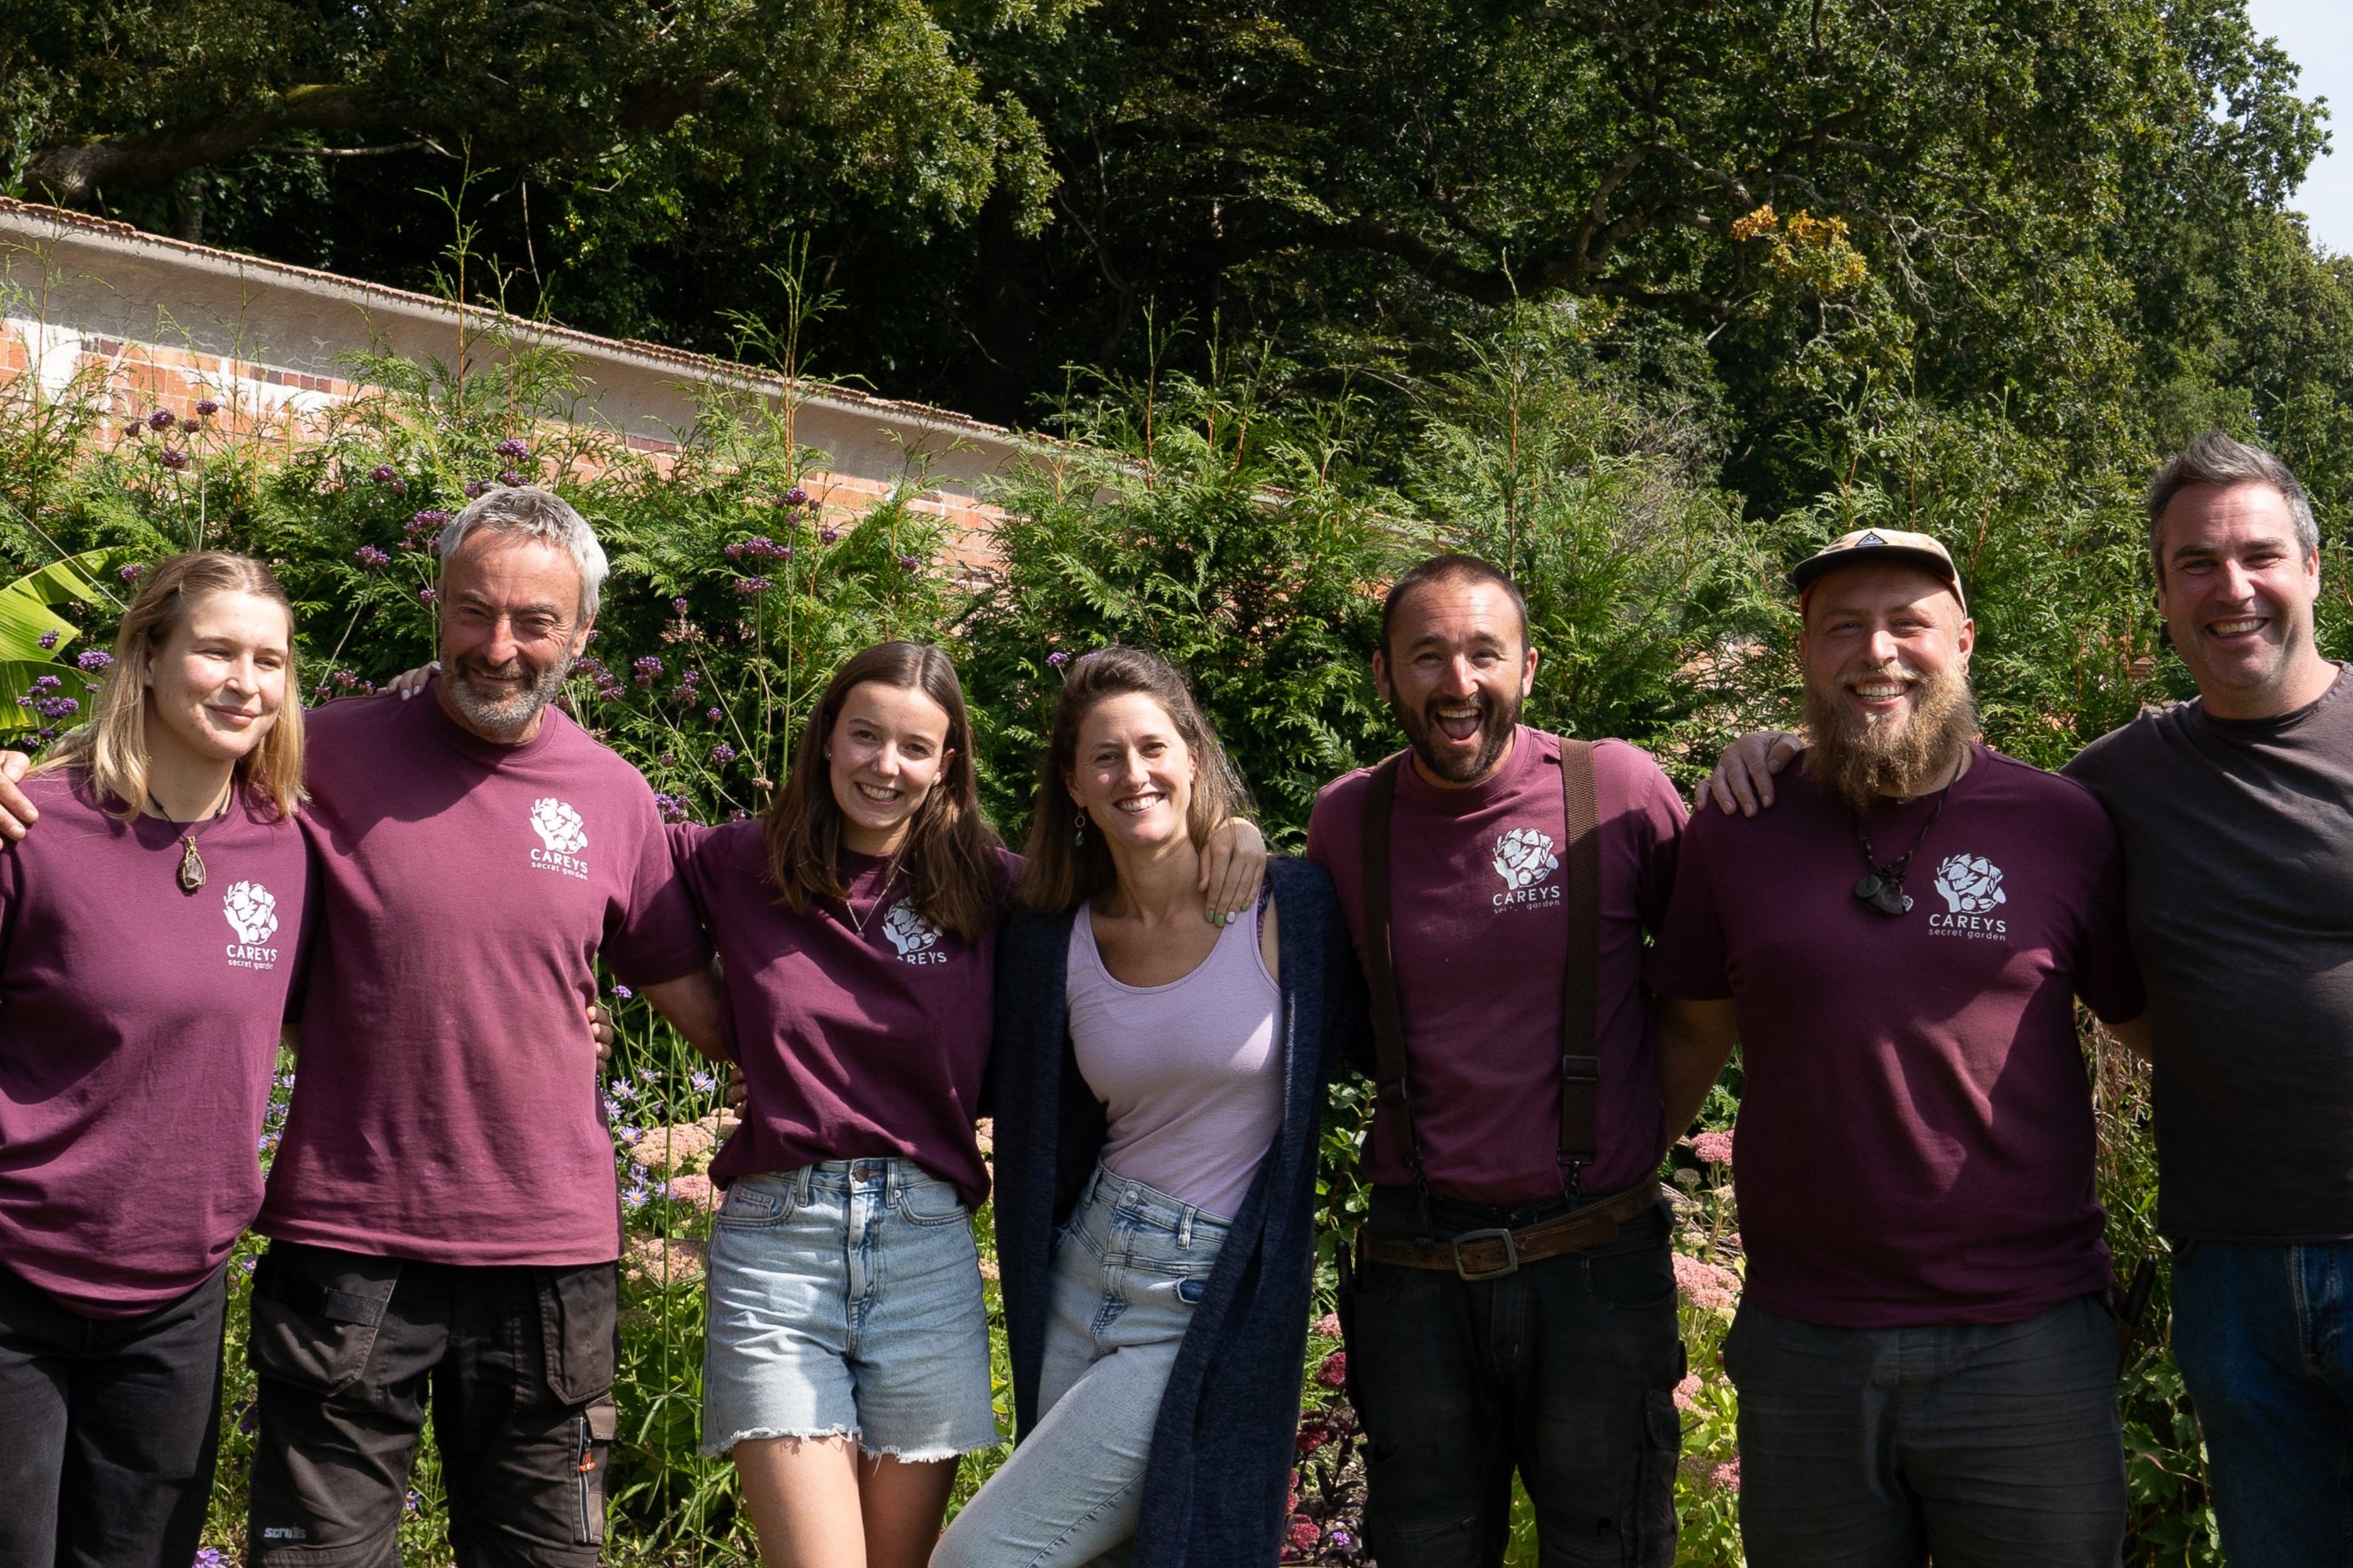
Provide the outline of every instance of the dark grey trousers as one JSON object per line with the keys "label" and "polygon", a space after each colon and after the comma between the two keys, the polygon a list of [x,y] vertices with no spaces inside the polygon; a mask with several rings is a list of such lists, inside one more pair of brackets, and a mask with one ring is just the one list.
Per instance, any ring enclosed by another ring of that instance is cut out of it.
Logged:
{"label": "dark grey trousers", "polygon": [[259,1386],[247,1563],[259,1568],[400,1568],[397,1531],[417,1443],[430,1410],[448,1489],[451,1544],[459,1568],[591,1568],[605,1537],[605,1470],[616,1426],[617,1268],[611,1264],[571,1268],[463,1267],[364,1255],[274,1242],[257,1272],[249,1353]]}
{"label": "dark grey trousers", "polygon": [[185,1568],[195,1554],[209,1500],[216,1457],[226,1289],[221,1272],[175,1302],[135,1319],[85,1318],[0,1266],[0,1568]]}
{"label": "dark grey trousers", "polygon": [[[1535,1512],[1541,1568],[1668,1568],[1676,1553],[1673,1484],[1681,1435],[1672,1391],[1684,1371],[1665,1207],[1624,1224],[1618,1240],[1603,1247],[1528,1262],[1503,1278],[1467,1281],[1450,1272],[1363,1262],[1341,1293],[1349,1384],[1367,1437],[1366,1540],[1381,1568],[1497,1568],[1508,1544],[1514,1474],[1519,1474]],[[1525,1225],[1564,1205],[1517,1215],[1433,1199],[1430,1230],[1442,1237],[1487,1226]],[[1369,1222],[1374,1232],[1410,1237],[1426,1230],[1412,1191],[1379,1187],[1374,1192]]]}
{"label": "dark grey trousers", "polygon": [[1915,1568],[1932,1558],[1938,1568],[2113,1568],[2120,1562],[2127,1503],[2117,1396],[2116,1323],[2099,1297],[2083,1296],[2019,1323],[1861,1330],[1809,1325],[1744,1303],[1724,1346],[1724,1363],[1738,1392],[1742,1531],[1750,1568]]}

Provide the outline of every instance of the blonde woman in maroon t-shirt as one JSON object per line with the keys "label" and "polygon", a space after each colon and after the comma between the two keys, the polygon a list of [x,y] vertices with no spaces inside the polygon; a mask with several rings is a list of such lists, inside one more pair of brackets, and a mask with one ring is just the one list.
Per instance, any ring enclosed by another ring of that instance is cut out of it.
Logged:
{"label": "blonde woman in maroon t-shirt", "polygon": [[[919,1568],[932,1553],[961,1453],[995,1445],[987,1313],[970,1215],[990,1182],[973,1127],[990,1048],[994,943],[1017,861],[1000,847],[976,801],[971,730],[953,665],[937,647],[890,641],[855,655],[831,679],[806,729],[786,784],[763,820],[675,830],[674,848],[722,961],[732,1045],[747,1083],[742,1122],[712,1166],[727,1191],[711,1243],[702,1446],[733,1457],[765,1562],[776,1568]],[[1256,829],[1238,822],[1219,829],[1218,907],[1247,905],[1264,861]]]}
{"label": "blonde woman in maroon t-shirt", "polygon": [[241,555],[211,552],[173,557],[151,570],[123,619],[95,710],[23,784],[44,826],[0,853],[0,1563],[147,1567],[192,1560],[209,1501],[217,1441],[226,1258],[263,1196],[256,1152],[303,922],[307,856],[295,816],[303,797],[303,728],[292,676],[292,614],[285,594],[265,565]]}

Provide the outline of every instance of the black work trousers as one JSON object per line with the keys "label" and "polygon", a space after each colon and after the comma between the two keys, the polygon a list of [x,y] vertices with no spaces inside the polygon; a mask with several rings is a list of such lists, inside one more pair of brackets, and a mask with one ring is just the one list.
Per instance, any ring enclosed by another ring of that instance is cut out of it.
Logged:
{"label": "black work trousers", "polygon": [[[1496,1568],[1506,1551],[1514,1470],[1535,1506],[1542,1568],[1670,1568],[1675,1554],[1673,1489],[1681,1432],[1672,1392],[1684,1373],[1664,1201],[1600,1247],[1526,1262],[1501,1278],[1468,1281],[1451,1272],[1358,1260],[1341,1294],[1349,1385],[1366,1438],[1366,1542],[1382,1568]],[[1529,1211],[1501,1211],[1432,1197],[1429,1221],[1411,1188],[1376,1188],[1367,1226],[1374,1235],[1442,1238],[1474,1229],[1522,1226],[1571,1207],[1566,1201]]]}
{"label": "black work trousers", "polygon": [[259,1385],[247,1560],[257,1568],[400,1568],[397,1532],[417,1443],[430,1408],[447,1493],[451,1542],[459,1568],[584,1568],[596,1561],[604,1532],[604,1475],[617,1418],[611,1394],[616,1363],[617,1277],[612,1263],[572,1268],[465,1267],[364,1255],[275,1242],[257,1270],[249,1355]]}
{"label": "black work trousers", "polygon": [[217,1449],[226,1288],[221,1271],[174,1302],[136,1318],[108,1320],[82,1316],[13,1272],[0,1266],[0,1568],[184,1568],[195,1555],[209,1501]]}

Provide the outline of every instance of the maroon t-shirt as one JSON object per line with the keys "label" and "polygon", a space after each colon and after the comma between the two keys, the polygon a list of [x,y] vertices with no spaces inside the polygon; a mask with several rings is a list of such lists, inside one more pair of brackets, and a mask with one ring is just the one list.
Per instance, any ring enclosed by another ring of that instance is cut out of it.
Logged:
{"label": "maroon t-shirt", "polygon": [[223,817],[194,828],[208,881],[192,895],[178,886],[182,829],[151,816],[122,824],[92,799],[85,777],[60,772],[29,779],[23,787],[42,814],[37,829],[0,853],[0,1263],[79,1312],[101,1319],[139,1316],[186,1294],[220,1266],[262,1202],[257,1148],[303,926],[309,858],[300,826],[241,798]]}
{"label": "maroon t-shirt", "polygon": [[[1390,821],[1393,947],[1413,1115],[1431,1189],[1452,1199],[1517,1207],[1559,1197],[1559,1069],[1564,959],[1570,936],[1560,855],[1566,834],[1557,736],[1521,727],[1511,754],[1493,777],[1472,788],[1440,790],[1405,766]],[[1672,885],[1684,810],[1674,788],[1646,752],[1606,740],[1594,752],[1601,858],[1598,1157],[1579,1178],[1586,1194],[1619,1192],[1656,1171],[1665,1136],[1641,975],[1644,934],[1662,920]],[[1325,786],[1313,809],[1306,854],[1331,873],[1360,955],[1363,948],[1362,822],[1371,772],[1360,769]],[[1401,1131],[1384,1110],[1364,1156],[1365,1175],[1377,1184],[1409,1184]]]}
{"label": "maroon t-shirt", "polygon": [[[973,1128],[992,1037],[994,935],[967,944],[932,925],[916,911],[903,874],[884,888],[885,861],[852,854],[841,857],[849,907],[819,899],[798,915],[777,901],[758,820],[712,828],[684,825],[670,829],[679,861],[720,952],[734,1044],[749,1089],[742,1122],[712,1163],[715,1180],[794,1170],[818,1162],[864,1157],[903,1157],[958,1188],[968,1206],[985,1202],[989,1184]],[[1002,885],[1009,887],[1018,860],[1001,852]]]}
{"label": "maroon t-shirt", "polygon": [[680,978],[708,963],[709,950],[670,859],[652,792],[636,770],[552,709],[533,741],[502,747],[459,729],[429,690],[406,703],[390,696],[341,700],[310,714],[311,806],[304,819],[319,860],[320,935],[304,993],[296,1089],[258,1227],[275,1238],[353,1251],[467,1265],[578,1265],[615,1259],[621,1241],[615,1169],[584,1010],[597,994],[594,964],[601,956],[623,981],[642,985]]}
{"label": "maroon t-shirt", "polygon": [[[1864,867],[1851,812],[1792,765],[1781,775],[1776,805],[1752,819],[1702,811],[1686,837],[1672,905],[1646,971],[1661,995],[1736,1001],[1744,1079],[1734,1163],[1750,1298],[1770,1311],[1813,1323],[1855,1328],[2017,1321],[2105,1284],[2111,1276],[2094,1187],[2094,1123],[2073,1004],[2078,994],[2104,1019],[2128,1020],[2143,1010],[2141,984],[2125,935],[2119,838],[2105,814],[2082,786],[1979,747],[1915,853],[1905,882],[1914,908],[1891,919],[1853,897]],[[1935,805],[1935,796],[1875,808],[1863,826],[1883,863],[1905,853]]]}

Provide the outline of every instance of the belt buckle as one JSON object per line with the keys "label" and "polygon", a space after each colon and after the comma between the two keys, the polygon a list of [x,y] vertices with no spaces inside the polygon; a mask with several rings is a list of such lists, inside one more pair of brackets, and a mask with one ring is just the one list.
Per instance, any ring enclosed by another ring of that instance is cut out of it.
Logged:
{"label": "belt buckle", "polygon": [[[1451,1238],[1455,1270],[1460,1278],[1468,1283],[1502,1278],[1515,1272],[1520,1264],[1512,1231],[1504,1227],[1494,1227],[1461,1233]],[[1475,1270],[1466,1266],[1462,1255],[1463,1243],[1501,1239],[1504,1251],[1504,1261],[1500,1268]]]}

